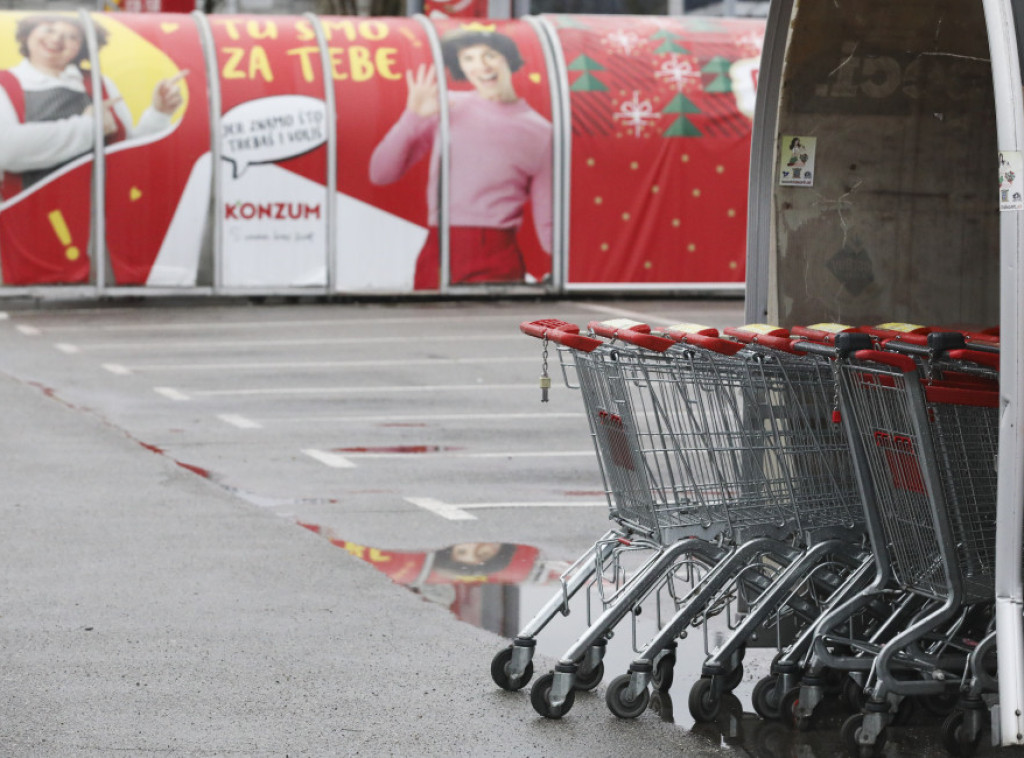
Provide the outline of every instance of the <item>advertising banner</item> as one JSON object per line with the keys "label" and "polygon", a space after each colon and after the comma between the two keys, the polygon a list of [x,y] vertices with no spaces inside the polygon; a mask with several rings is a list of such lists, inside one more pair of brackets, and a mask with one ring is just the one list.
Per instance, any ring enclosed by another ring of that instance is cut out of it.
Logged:
{"label": "advertising banner", "polygon": [[[140,16],[93,16],[98,38],[105,40],[99,55],[101,73],[116,84],[127,121],[110,124],[114,137],[108,137],[106,149],[105,236],[114,285],[196,286],[211,191],[210,137],[206,71],[198,30],[191,16],[150,14]],[[119,140],[122,128],[132,130]]]}
{"label": "advertising banner", "polygon": [[[92,276],[90,255],[92,158],[95,123],[87,30],[76,13],[1,13],[0,18],[0,130],[0,272],[4,285],[88,283]],[[103,89],[114,86],[104,79]]]}
{"label": "advertising banner", "polygon": [[[532,27],[519,21],[464,22],[437,21],[449,92],[450,200],[449,216],[450,230],[449,283],[454,285],[539,282],[551,272],[553,139],[550,80],[541,45]],[[429,288],[437,282],[437,254],[430,260],[421,260],[417,288]],[[435,271],[425,270],[428,262]]]}
{"label": "advertising banner", "polygon": [[745,241],[749,147],[755,87],[764,27],[762,21],[699,17],[544,16],[557,30],[569,75],[572,115],[572,146],[569,284],[632,283],[638,284],[743,282],[745,277]]}
{"label": "advertising banner", "polygon": [[222,217],[221,285],[228,287],[326,286],[327,276],[327,150],[326,112],[320,51],[312,23],[304,17],[252,16],[210,17],[221,90],[221,145],[223,164],[220,208],[215,209]]}
{"label": "advertising banner", "polygon": [[[411,292],[416,261],[427,237],[428,175],[433,178],[436,165],[423,158],[432,150],[433,132],[439,102],[436,88],[423,90],[422,84],[434,66],[426,29],[414,19],[356,19],[327,17],[322,20],[334,69],[333,78],[337,115],[337,213],[336,286],[339,290]],[[401,122],[428,126],[416,147],[407,152],[390,150],[383,137]],[[425,109],[434,115],[420,116],[414,109]],[[410,109],[410,90],[418,98]]]}

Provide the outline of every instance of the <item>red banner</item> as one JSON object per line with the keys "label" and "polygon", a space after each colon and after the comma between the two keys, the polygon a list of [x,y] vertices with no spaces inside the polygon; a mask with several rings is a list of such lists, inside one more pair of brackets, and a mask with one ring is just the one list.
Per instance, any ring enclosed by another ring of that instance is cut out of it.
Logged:
{"label": "red banner", "polygon": [[[4,284],[17,285],[88,282],[90,277],[91,180],[95,122],[86,28],[76,14],[40,13],[6,13],[0,15],[0,53],[0,149],[0,268]],[[104,91],[116,89],[111,81],[102,80]]]}
{"label": "red banner", "polygon": [[95,24],[104,29],[109,42],[100,53],[101,70],[120,86],[120,92],[132,115],[134,138],[109,145],[106,151],[106,241],[112,272],[117,285],[195,286],[206,216],[209,206],[211,173],[209,116],[205,65],[195,20],[185,15],[149,15],[131,18],[130,27],[120,22],[123,17],[95,16]]}
{"label": "red banner", "polygon": [[336,62],[334,84],[337,117],[339,230],[336,255],[337,288],[343,290],[411,291],[416,260],[427,236],[427,211],[429,160],[409,161],[390,166],[378,166],[378,144],[407,108],[408,80],[432,66],[431,51],[425,28],[414,19],[363,19],[323,18],[332,60]]}
{"label": "red banner", "polygon": [[221,282],[234,287],[316,286],[326,284],[327,154],[326,112],[320,50],[312,23],[306,18],[265,16],[210,17],[221,87],[221,148],[224,161],[221,213],[223,226]]}
{"label": "red banner", "polygon": [[746,196],[753,97],[763,32],[763,22],[727,19],[553,16],[569,72],[572,109],[572,181],[569,269],[569,283],[602,283],[743,282],[745,277]]}

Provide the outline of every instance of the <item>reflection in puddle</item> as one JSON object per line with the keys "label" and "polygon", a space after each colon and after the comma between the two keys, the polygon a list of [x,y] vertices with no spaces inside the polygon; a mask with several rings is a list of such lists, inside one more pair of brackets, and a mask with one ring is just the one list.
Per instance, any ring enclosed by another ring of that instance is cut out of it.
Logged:
{"label": "reflection in puddle", "polygon": [[[461,620],[511,639],[556,591],[567,562],[546,560],[535,547],[505,543],[461,543],[433,551],[395,551],[348,542],[326,528],[300,521],[300,525],[324,537],[425,598],[448,608]],[[680,642],[673,688],[665,693],[654,692],[646,717],[677,724],[731,755],[764,758],[843,758],[848,755],[838,732],[850,713],[840,702],[840,697],[827,698],[816,715],[816,729],[800,733],[781,723],[759,719],[750,707],[750,694],[757,681],[768,674],[774,647],[748,648],[744,661],[744,677],[732,695],[725,695],[718,717],[714,723],[694,723],[687,704],[691,685],[699,678],[706,647],[726,632],[719,616],[707,633],[694,629]],[[906,726],[891,728],[881,758],[949,758],[941,743],[941,719],[919,707]],[[624,620],[608,645],[605,660],[606,682],[628,670],[637,641],[647,641],[657,627],[656,613],[645,610],[634,626]],[[574,611],[568,618],[557,617],[538,637],[537,655],[556,660],[584,630],[587,613]],[[606,709],[603,696],[579,693],[575,708]],[[1006,752],[986,745],[980,747],[976,756],[1003,756]]]}
{"label": "reflection in puddle", "polygon": [[398,446],[376,446],[372,447],[364,446],[333,448],[331,452],[342,453],[379,454],[420,454],[457,451],[463,449],[458,447],[431,445],[400,445]]}

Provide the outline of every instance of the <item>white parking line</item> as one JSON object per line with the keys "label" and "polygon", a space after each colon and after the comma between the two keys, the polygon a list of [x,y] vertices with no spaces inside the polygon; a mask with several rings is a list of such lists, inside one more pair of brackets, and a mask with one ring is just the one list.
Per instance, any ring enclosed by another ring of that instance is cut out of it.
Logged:
{"label": "white parking line", "polygon": [[41,330],[36,327],[29,325],[23,324],[17,326],[16,329],[22,334],[26,336],[36,336],[40,334]]}
{"label": "white parking line", "polygon": [[466,391],[499,391],[528,389],[537,392],[537,384],[480,384],[458,385],[424,385],[380,386],[346,386],[338,385],[327,387],[299,387],[232,389],[224,390],[193,390],[192,395],[198,397],[215,397],[240,396],[277,395],[325,394],[354,393],[362,394],[439,392]]}
{"label": "white parking line", "polygon": [[503,502],[452,504],[433,498],[405,497],[406,501],[448,520],[474,520],[478,518],[468,511],[472,510],[497,509],[529,508],[596,507],[607,507],[607,501],[543,501]]}
{"label": "white parking line", "polygon": [[449,414],[340,416],[323,415],[311,416],[307,415],[266,418],[258,419],[262,424],[326,422],[334,424],[343,423],[359,423],[402,424],[409,425],[443,421],[484,422],[505,421],[521,421],[539,419],[555,419],[584,418],[586,414],[579,412],[540,412],[534,413]]}
{"label": "white parking line", "polygon": [[105,363],[101,366],[106,370],[116,375],[129,375],[133,372],[125,366],[120,364],[110,363]]}
{"label": "white parking line", "polygon": [[244,416],[236,414],[218,414],[217,418],[229,424],[241,429],[258,429],[263,428],[261,424]]}
{"label": "white parking line", "polygon": [[67,354],[76,354],[80,352],[80,349],[76,345],[68,343],[56,343],[55,346],[56,349]]}
{"label": "white parking line", "polygon": [[130,350],[153,350],[166,353],[171,350],[213,350],[236,349],[251,347],[276,347],[334,345],[352,345],[369,344],[373,345],[413,343],[419,344],[440,342],[499,341],[523,341],[523,335],[512,329],[509,333],[487,333],[452,335],[370,336],[350,337],[314,338],[269,340],[265,339],[193,341],[170,342],[156,339],[138,342],[116,342],[88,343],[81,345],[81,349],[90,351],[111,350],[125,351]]}
{"label": "white parking line", "polygon": [[172,387],[154,387],[153,389],[156,393],[174,401],[186,401],[190,399],[190,396]]}
{"label": "white parking line", "polygon": [[133,372],[190,371],[234,371],[306,369],[320,369],[377,368],[395,366],[438,366],[538,362],[535,357],[504,356],[498,357],[407,359],[354,360],[350,361],[317,361],[226,363],[179,363],[137,364],[125,368]]}
{"label": "white parking line", "polygon": [[332,468],[352,468],[356,465],[347,458],[332,452],[315,449],[303,449],[302,452],[306,455]]}

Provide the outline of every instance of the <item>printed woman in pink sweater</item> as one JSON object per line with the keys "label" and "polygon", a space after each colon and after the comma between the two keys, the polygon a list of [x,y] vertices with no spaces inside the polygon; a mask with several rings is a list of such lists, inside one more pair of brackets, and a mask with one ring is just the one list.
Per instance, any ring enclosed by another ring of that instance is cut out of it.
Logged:
{"label": "printed woman in pink sweater", "polygon": [[[552,124],[517,96],[510,77],[524,62],[514,41],[501,33],[459,30],[442,38],[443,60],[455,81],[469,80],[476,91],[449,93],[450,157],[450,282],[456,284],[523,281],[527,271],[515,236],[522,223],[525,204],[530,202],[538,239],[545,252],[550,254],[552,237]],[[434,66],[422,66],[406,73],[408,96],[405,110],[374,151],[369,164],[370,181],[379,185],[394,183],[429,152],[431,156],[427,191],[429,236],[417,259],[414,289],[435,289],[439,288],[438,183],[440,146],[438,86]]]}

